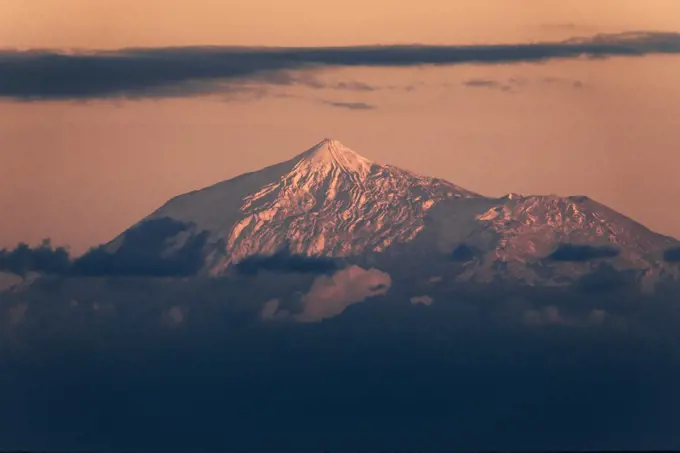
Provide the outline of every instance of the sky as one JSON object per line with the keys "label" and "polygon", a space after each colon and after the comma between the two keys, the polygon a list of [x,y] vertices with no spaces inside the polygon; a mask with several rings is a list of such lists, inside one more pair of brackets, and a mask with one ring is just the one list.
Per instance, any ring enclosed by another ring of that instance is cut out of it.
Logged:
{"label": "sky", "polygon": [[[0,0],[0,183],[0,247],[11,247],[19,241],[35,243],[47,237],[77,253],[109,240],[174,196],[293,157],[326,137],[335,138],[365,157],[450,181],[485,195],[552,193],[563,195],[586,194],[660,232],[679,237],[680,141],[673,119],[680,117],[680,86],[675,79],[680,67],[680,3],[676,0],[523,1],[483,0],[358,1],[189,0]],[[558,43],[581,36],[596,59]],[[358,46],[412,45],[449,46],[444,48],[378,48],[373,54]],[[306,47],[316,52],[301,66],[292,47]],[[254,46],[288,47],[282,54],[264,54]],[[636,57],[608,48],[631,43]],[[616,35],[604,43],[590,38],[603,33]],[[523,47],[541,55],[526,59]],[[639,31],[655,34],[617,35]],[[323,48],[345,46],[340,52]]]}

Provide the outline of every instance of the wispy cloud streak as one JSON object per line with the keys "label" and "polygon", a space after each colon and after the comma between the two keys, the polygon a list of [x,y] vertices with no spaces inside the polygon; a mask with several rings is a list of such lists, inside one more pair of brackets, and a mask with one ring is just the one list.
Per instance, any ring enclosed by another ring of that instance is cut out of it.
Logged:
{"label": "wispy cloud streak", "polygon": [[362,102],[351,102],[331,101],[325,100],[321,103],[334,107],[341,108],[352,110],[370,110],[375,109],[375,106]]}

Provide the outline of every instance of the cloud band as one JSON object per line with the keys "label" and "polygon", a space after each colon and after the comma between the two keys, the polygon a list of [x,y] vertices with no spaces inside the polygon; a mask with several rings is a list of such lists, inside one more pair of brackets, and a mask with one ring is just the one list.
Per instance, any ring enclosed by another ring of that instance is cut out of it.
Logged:
{"label": "cloud band", "polygon": [[0,97],[23,100],[167,97],[186,96],[221,92],[230,82],[248,80],[272,84],[289,85],[297,83],[297,79],[285,72],[328,67],[404,67],[424,65],[451,65],[469,63],[491,64],[496,63],[534,62],[560,58],[634,56],[663,53],[680,54],[680,33],[632,32],[623,34],[605,35],[554,42],[496,45],[434,46],[417,45],[405,46],[376,46],[313,48],[260,48],[214,47],[147,48],[75,53],[62,53],[55,51],[0,51]]}

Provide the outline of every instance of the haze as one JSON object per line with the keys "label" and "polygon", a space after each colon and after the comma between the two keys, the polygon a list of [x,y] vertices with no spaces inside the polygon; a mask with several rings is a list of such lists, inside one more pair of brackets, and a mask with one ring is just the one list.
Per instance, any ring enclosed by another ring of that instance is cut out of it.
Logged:
{"label": "haze", "polygon": [[[571,58],[534,63],[520,62],[492,65],[465,64],[441,66],[320,68],[313,71],[293,71],[295,84],[254,80],[216,92],[183,93],[179,96],[121,96],[48,99],[5,96],[0,103],[0,247],[51,237],[55,244],[68,244],[76,254],[111,238],[176,195],[290,158],[327,136],[335,138],[366,157],[444,179],[483,194],[527,193],[587,194],[662,233],[680,237],[680,211],[676,210],[680,181],[675,175],[680,167],[679,138],[673,119],[680,117],[679,56],[650,54],[641,57]],[[526,43],[631,31],[680,32],[680,4],[676,0],[523,2],[427,0],[397,5],[386,0],[329,2],[256,0],[223,2],[215,0],[174,1],[0,0],[0,47],[11,50],[44,49],[106,49],[206,45],[233,46],[302,46],[307,47],[413,43],[447,45]]]}

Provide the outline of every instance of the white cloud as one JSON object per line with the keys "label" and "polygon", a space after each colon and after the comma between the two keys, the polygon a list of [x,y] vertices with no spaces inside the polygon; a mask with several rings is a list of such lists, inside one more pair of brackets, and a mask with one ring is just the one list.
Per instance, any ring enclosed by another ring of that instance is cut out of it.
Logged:
{"label": "white cloud", "polygon": [[344,311],[348,306],[360,302],[369,297],[386,294],[391,284],[390,275],[375,268],[366,270],[358,266],[351,266],[336,272],[331,276],[320,276],[315,279],[310,289],[302,298],[304,309],[302,313],[296,316],[296,320],[302,322],[313,322],[336,316]]}

